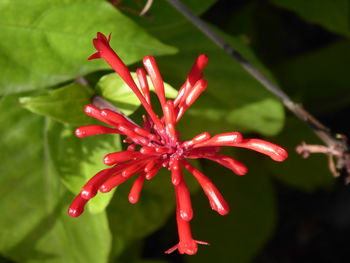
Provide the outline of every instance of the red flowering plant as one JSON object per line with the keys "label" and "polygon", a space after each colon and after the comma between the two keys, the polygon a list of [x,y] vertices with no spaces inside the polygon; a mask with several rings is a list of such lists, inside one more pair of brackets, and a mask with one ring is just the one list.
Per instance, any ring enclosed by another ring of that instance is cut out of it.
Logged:
{"label": "red flowering plant", "polygon": [[[134,81],[127,67],[109,45],[110,38],[98,33],[93,42],[97,52],[88,58],[91,59],[102,58],[114,69],[137,96],[147,113],[143,118],[143,124],[139,126],[121,113],[105,108],[99,108],[90,104],[85,106],[84,110],[87,115],[97,119],[111,126],[110,127],[95,125],[83,126],[76,129],[75,134],[81,138],[92,135],[116,133],[126,136],[124,142],[130,144],[125,151],[107,154],[103,160],[105,164],[112,167],[100,171],[87,182],[69,207],[69,216],[76,217],[81,215],[87,202],[99,192],[106,193],[132,177],[137,176],[130,191],[128,198],[131,204],[138,202],[144,181],[152,179],[162,167],[168,169],[171,174],[171,181],[175,189],[176,203],[176,217],[178,229],[179,243],[165,252],[170,253],[177,249],[182,254],[194,255],[197,251],[197,244],[207,244],[206,242],[195,240],[192,236],[190,225],[193,214],[189,190],[184,179],[183,168],[195,177],[208,198],[211,208],[221,215],[226,215],[229,211],[229,206],[211,180],[186,160],[203,158],[214,161],[228,168],[238,175],[246,175],[247,169],[244,164],[228,156],[219,153],[222,146],[230,146],[250,149],[266,155],[277,161],[284,161],[288,155],[285,149],[272,143],[259,139],[246,139],[238,132],[224,133],[212,136],[208,132],[204,132],[187,141],[181,141],[179,133],[176,129],[176,125],[183,115],[207,87],[207,83],[203,78],[202,72],[208,61],[207,55],[200,55],[196,60],[185,82],[180,89],[174,100],[166,100],[164,84],[158,68],[153,57],[147,55],[143,60],[143,64],[146,70],[141,68],[137,69],[138,86]],[[152,108],[147,73],[151,81],[161,105],[163,117],[159,117]]]}

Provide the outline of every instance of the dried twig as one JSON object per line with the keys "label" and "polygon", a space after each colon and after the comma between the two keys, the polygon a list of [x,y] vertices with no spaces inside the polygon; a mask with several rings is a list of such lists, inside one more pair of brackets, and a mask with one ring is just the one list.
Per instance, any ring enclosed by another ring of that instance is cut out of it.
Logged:
{"label": "dried twig", "polygon": [[[189,20],[209,38],[221,48],[225,50],[228,54],[239,62],[241,66],[266,88],[266,89],[272,93],[297,117],[307,123],[317,136],[325,143],[327,150],[323,149],[324,153],[335,157],[337,163],[336,167],[339,169],[345,169],[348,175],[350,175],[350,158],[348,152],[349,151],[347,142],[344,137],[340,139],[333,135],[330,129],[325,126],[299,104],[298,104],[291,100],[289,96],[280,89],[277,85],[273,83],[260,71],[254,66],[244,57],[219,35],[214,31],[203,21],[178,0],[167,0],[170,4]],[[332,155],[337,152],[336,156]],[[312,151],[308,152],[312,154]],[[350,183],[350,176],[349,181]]]}

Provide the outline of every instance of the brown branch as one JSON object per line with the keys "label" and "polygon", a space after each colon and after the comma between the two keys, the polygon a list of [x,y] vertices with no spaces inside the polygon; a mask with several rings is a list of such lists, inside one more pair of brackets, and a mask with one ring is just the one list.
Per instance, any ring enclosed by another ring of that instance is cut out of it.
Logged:
{"label": "brown branch", "polygon": [[288,109],[297,117],[308,124],[308,125],[313,131],[328,147],[328,148],[341,154],[337,156],[337,167],[342,169],[343,167],[350,175],[350,160],[348,152],[348,147],[346,139],[339,139],[335,136],[334,136],[329,128],[325,126],[299,104],[298,104],[291,100],[289,96],[281,90],[278,86],[273,83],[260,71],[254,66],[244,57],[230,44],[214,31],[203,21],[178,0],[167,0],[170,4],[189,20],[201,31],[216,44],[225,51],[232,57],[237,60],[239,64],[269,91],[275,95],[284,105]]}

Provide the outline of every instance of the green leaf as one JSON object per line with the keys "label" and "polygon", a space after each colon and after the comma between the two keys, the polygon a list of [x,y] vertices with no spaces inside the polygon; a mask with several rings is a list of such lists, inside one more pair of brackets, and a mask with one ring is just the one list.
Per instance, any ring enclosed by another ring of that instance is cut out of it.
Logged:
{"label": "green leaf", "polygon": [[299,14],[303,18],[308,21],[321,25],[327,29],[346,36],[350,37],[350,28],[349,24],[350,14],[350,4],[348,0],[310,0],[306,1],[302,0],[273,0],[274,3],[280,6],[291,10]]}
{"label": "green leaf", "polygon": [[[125,114],[128,115],[132,114],[141,104],[138,98],[126,83],[121,79],[119,75],[115,73],[111,73],[102,77],[97,84],[96,90],[99,95],[115,104],[115,106]],[[175,98],[177,94],[177,90],[171,87],[169,84],[165,83],[165,92],[167,97],[171,98]],[[154,90],[153,84],[148,76],[148,82],[150,90]],[[133,77],[136,83],[138,83],[136,73],[132,73],[132,77]]]}
{"label": "green leaf", "polygon": [[214,163],[205,162],[202,170],[215,184],[231,207],[231,212],[225,216],[218,215],[215,211],[211,210],[206,196],[200,191],[195,197],[193,201],[193,206],[195,209],[195,215],[194,219],[191,223],[194,238],[198,240],[203,240],[209,242],[211,246],[200,247],[197,255],[193,257],[186,257],[186,262],[192,263],[203,262],[223,262],[248,263],[261,248],[273,232],[276,219],[276,209],[274,191],[270,180],[266,173],[262,170],[257,170],[261,167],[259,164],[260,157],[254,157],[257,153],[251,153],[247,162],[249,172],[246,176],[240,177],[236,176],[230,171]]}
{"label": "green leaf", "polygon": [[309,107],[315,112],[334,110],[349,105],[350,99],[348,92],[350,84],[350,80],[348,76],[348,69],[350,66],[350,41],[338,41],[336,43],[309,53],[286,61],[274,69],[276,76],[280,80],[281,84],[288,94],[292,95]]}
{"label": "green leaf", "polygon": [[321,188],[328,189],[334,184],[334,179],[329,169],[328,156],[321,154],[311,154],[309,158],[305,159],[300,155],[296,153],[295,148],[299,145],[304,142],[308,144],[323,144],[306,124],[299,120],[294,118],[288,118],[284,129],[278,137],[274,139],[274,143],[276,143],[287,149],[289,153],[289,157],[286,161],[277,164],[273,163],[269,163],[267,167],[272,171],[274,176],[283,182],[291,186],[307,192],[311,192]]}
{"label": "green leaf", "polygon": [[126,64],[134,63],[146,55],[156,55],[171,54],[175,52],[174,48],[163,44],[151,36],[106,1],[87,0],[34,0],[30,2],[23,0],[13,1],[1,1],[0,6],[1,19],[0,26],[1,33],[0,42],[0,66],[3,70],[0,85],[1,94],[32,90],[45,87],[76,78],[99,69],[109,69],[108,65],[102,61],[89,62],[86,58],[94,52],[91,41],[98,31],[107,34],[112,33],[111,46],[116,49]]}
{"label": "green leaf", "polygon": [[[49,150],[53,163],[59,174],[63,182],[72,193],[78,194],[87,181],[98,172],[108,167],[103,162],[103,157],[107,154],[113,152],[121,151],[120,136],[116,134],[110,135],[106,134],[95,137],[95,136],[84,138],[83,139],[75,137],[73,127],[53,122],[48,132]],[[95,213],[99,213],[105,209],[113,195],[113,191],[107,194],[99,195],[91,200],[88,204],[91,212]]]}
{"label": "green leaf", "polygon": [[67,214],[68,203],[74,198],[68,193],[62,184],[51,162],[47,149],[44,145],[46,142],[43,118],[29,113],[19,105],[17,96],[8,96],[2,98],[0,105],[0,111],[7,113],[0,115],[1,125],[0,130],[1,158],[3,163],[0,168],[0,192],[3,199],[0,203],[0,251],[6,257],[19,262],[42,262],[51,263],[66,262],[70,263],[81,262],[107,262],[109,253],[111,239],[105,214],[92,215],[87,211],[80,221],[70,218]]}
{"label": "green leaf", "polygon": [[85,105],[91,103],[90,100],[93,95],[93,90],[89,87],[80,85],[76,83],[72,83],[60,88],[49,91],[43,95],[32,97],[24,97],[20,98],[20,103],[27,109],[37,114],[47,116],[55,120],[66,123],[77,125],[85,125],[91,123],[91,118],[84,114],[83,109]]}

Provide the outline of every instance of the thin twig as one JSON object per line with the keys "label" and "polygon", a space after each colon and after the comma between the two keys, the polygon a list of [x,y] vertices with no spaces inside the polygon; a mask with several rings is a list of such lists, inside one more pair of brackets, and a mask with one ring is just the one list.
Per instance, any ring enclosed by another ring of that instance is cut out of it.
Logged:
{"label": "thin twig", "polygon": [[346,140],[340,140],[333,136],[330,129],[325,126],[299,104],[292,101],[288,95],[281,90],[278,86],[273,83],[260,71],[254,66],[244,57],[230,44],[214,31],[203,21],[178,0],[167,0],[170,4],[189,20],[201,31],[216,44],[239,62],[241,66],[266,88],[266,89],[272,93],[295,115],[300,119],[307,123],[317,136],[330,148],[342,153],[342,159],[338,162],[349,163],[348,156],[348,148]]}

